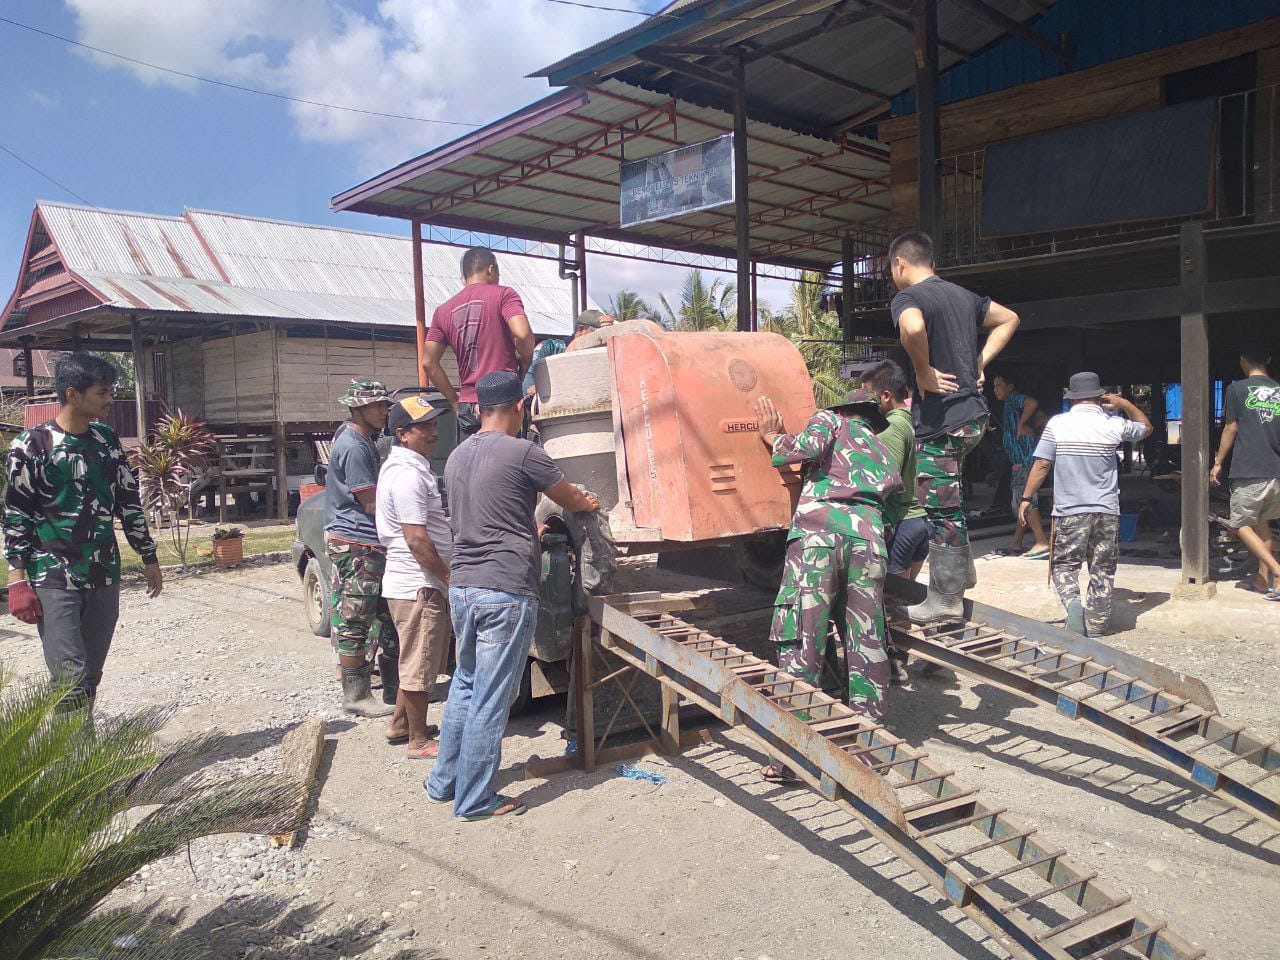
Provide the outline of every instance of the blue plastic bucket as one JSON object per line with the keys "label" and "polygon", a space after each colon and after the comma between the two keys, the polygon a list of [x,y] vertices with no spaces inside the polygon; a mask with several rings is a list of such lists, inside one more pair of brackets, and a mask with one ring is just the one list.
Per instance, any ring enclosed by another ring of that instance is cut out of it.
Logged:
{"label": "blue plastic bucket", "polygon": [[1136,541],[1138,533],[1138,514],[1132,513],[1122,513],[1119,518],[1118,535],[1119,542],[1132,542]]}

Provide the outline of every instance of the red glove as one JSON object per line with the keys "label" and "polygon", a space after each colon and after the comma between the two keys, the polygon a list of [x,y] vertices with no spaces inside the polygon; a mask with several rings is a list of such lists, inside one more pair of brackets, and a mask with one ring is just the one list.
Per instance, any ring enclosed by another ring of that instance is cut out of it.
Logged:
{"label": "red glove", "polygon": [[20,621],[30,624],[36,624],[43,616],[42,606],[38,597],[28,581],[22,578],[9,586],[8,595],[9,612]]}

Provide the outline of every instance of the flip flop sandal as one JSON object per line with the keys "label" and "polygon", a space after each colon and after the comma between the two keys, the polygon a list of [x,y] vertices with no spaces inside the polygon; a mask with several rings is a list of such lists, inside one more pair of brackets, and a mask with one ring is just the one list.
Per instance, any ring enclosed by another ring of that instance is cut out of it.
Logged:
{"label": "flip flop sandal", "polygon": [[761,777],[767,782],[774,783],[794,783],[799,782],[798,779],[790,769],[784,765],[780,764],[769,764],[761,768],[760,773]]}
{"label": "flip flop sandal", "polygon": [[472,815],[458,815],[455,819],[467,822],[473,822],[507,816],[519,816],[527,812],[527,806],[517,799],[498,795],[495,805],[486,812]]}
{"label": "flip flop sandal", "polygon": [[1280,602],[1280,590],[1276,589],[1272,589],[1263,594],[1264,600],[1274,602]]}
{"label": "flip flop sandal", "polygon": [[997,548],[992,552],[996,555],[1002,557],[1022,556],[1021,552],[1005,547],[1002,548]]}
{"label": "flip flop sandal", "polygon": [[425,746],[418,750],[411,749],[407,751],[407,758],[414,760],[425,760],[434,759],[438,756],[439,748],[439,741],[433,740]]}
{"label": "flip flop sandal", "polygon": [[1021,558],[1034,560],[1047,559],[1050,555],[1049,549],[1045,548],[1032,548],[1021,554]]}
{"label": "flip flop sandal", "polygon": [[406,732],[402,734],[388,735],[384,735],[387,744],[394,746],[407,744],[409,741],[409,734]]}

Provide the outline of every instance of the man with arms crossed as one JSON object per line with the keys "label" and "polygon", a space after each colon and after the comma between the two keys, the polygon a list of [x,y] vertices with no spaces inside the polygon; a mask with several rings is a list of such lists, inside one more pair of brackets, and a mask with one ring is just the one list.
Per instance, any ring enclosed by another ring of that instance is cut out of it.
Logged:
{"label": "man with arms crossed", "polygon": [[452,802],[457,819],[474,820],[525,813],[524,803],[497,794],[493,784],[501,759],[501,742],[511,705],[519,688],[537,618],[541,552],[534,517],[539,491],[570,512],[594,512],[600,501],[569,483],[540,446],[516,436],[521,428],[525,398],[518,374],[504,371],[486,374],[475,385],[481,429],[451,454],[446,467],[454,548],[450,566],[449,603],[458,657],[441,726],[438,759],[424,787],[433,802]]}
{"label": "man with arms crossed", "polygon": [[[459,443],[478,431],[476,384],[486,374],[499,371],[512,372],[522,376],[531,368],[535,342],[521,299],[515,290],[501,285],[499,267],[492,251],[482,246],[466,250],[460,263],[465,288],[434,311],[423,354],[423,368],[430,381],[443,396],[457,414],[457,439]],[[459,388],[456,392],[440,363],[446,345],[452,350],[458,363]]]}
{"label": "man with arms crossed", "polygon": [[[1066,610],[1066,628],[1095,638],[1107,632],[1111,611],[1112,590],[1118,555],[1119,491],[1119,448],[1126,442],[1139,442],[1151,433],[1151,423],[1140,409],[1123,397],[1105,394],[1096,373],[1081,372],[1070,377],[1066,399],[1072,404],[1069,411],[1050,418],[1035,450],[1035,461],[1022,494],[1020,516],[1025,523],[1037,492],[1052,468],[1054,472],[1053,532],[1051,539],[1050,578]],[[1081,604],[1079,573],[1084,563],[1088,563],[1090,578],[1086,605]]]}
{"label": "man with arms crossed", "polygon": [[408,755],[412,760],[436,757],[438,744],[430,739],[426,720],[431,692],[440,671],[451,636],[447,596],[452,540],[437,481],[428,458],[439,442],[436,419],[448,410],[445,406],[435,407],[418,397],[409,397],[392,406],[386,423],[396,442],[379,472],[375,518],[379,539],[388,554],[381,586],[399,639],[398,695],[388,739],[397,738],[402,728],[408,739]]}
{"label": "man with arms crossed", "polygon": [[113,520],[119,519],[129,545],[143,558],[148,597],[157,597],[164,582],[140,500],[138,484],[113,429],[100,421],[112,404],[117,373],[105,360],[80,351],[64,356],[55,367],[54,387],[60,406],[54,419],[19,434],[12,442],[8,456],[4,527],[6,554],[10,567],[8,601],[10,613],[23,622],[37,624],[46,663],[53,680],[73,684],[65,705],[93,708],[118,617],[120,560]]}
{"label": "man with arms crossed", "polygon": [[1225,458],[1234,451],[1230,468],[1231,499],[1229,525],[1260,562],[1258,585],[1268,601],[1280,601],[1280,563],[1271,551],[1270,520],[1280,519],[1280,384],[1268,375],[1267,368],[1271,358],[1267,349],[1250,347],[1241,352],[1240,365],[1246,379],[1233,382],[1227,391],[1223,414],[1225,424],[1210,480],[1213,485],[1221,484]]}
{"label": "man with arms crossed", "polygon": [[[891,301],[891,313],[916,374],[917,393],[915,412],[918,496],[931,524],[928,595],[923,602],[904,609],[909,619],[918,623],[958,621],[963,617],[963,593],[974,577],[963,504],[961,475],[964,459],[977,445],[986,429],[989,412],[981,391],[985,369],[1007,344],[1020,322],[1013,311],[936,276],[932,239],[918,230],[896,237],[887,253],[893,281],[899,292]],[[985,345],[979,350],[978,337],[981,329],[987,330]]]}

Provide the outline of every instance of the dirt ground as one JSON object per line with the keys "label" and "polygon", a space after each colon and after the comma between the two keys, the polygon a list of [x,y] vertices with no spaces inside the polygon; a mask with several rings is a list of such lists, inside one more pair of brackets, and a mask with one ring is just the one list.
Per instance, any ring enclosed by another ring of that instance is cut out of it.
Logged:
{"label": "dirt ground", "polygon": [[[1005,955],[851,819],[807,790],[764,785],[755,774],[764,757],[746,740],[726,731],[676,759],[646,758],[641,766],[668,778],[662,785],[625,779],[613,768],[524,782],[518,766],[532,755],[559,756],[564,698],[546,699],[511,724],[501,779],[531,805],[527,816],[489,823],[461,824],[420,790],[428,766],[383,743],[381,723],[343,717],[328,642],[311,636],[304,624],[297,576],[283,564],[174,582],[157,602],[129,589],[99,705],[107,712],[160,703],[179,704],[170,735],[216,727],[236,734],[220,766],[231,774],[276,768],[281,735],[308,714],[325,716],[330,743],[318,809],[304,844],[295,851],[268,850],[263,839],[238,836],[211,838],[129,880],[116,897],[178,911],[227,958],[441,957],[688,958],[800,960],[891,956],[897,960],[1000,957]],[[1101,736],[990,687],[940,672],[892,694],[893,727],[1147,907],[1216,958],[1280,959],[1280,837]],[[1225,714],[1272,738],[1280,734],[1274,690],[1280,673],[1280,615],[1257,597],[1226,585],[1209,601],[1176,597],[1177,571],[1125,563],[1119,576],[1116,646],[1198,675],[1209,684]],[[1043,561],[983,559],[977,598],[1050,621],[1061,616],[1046,586]],[[0,658],[23,674],[42,670],[35,630],[7,619],[0,630]]]}

